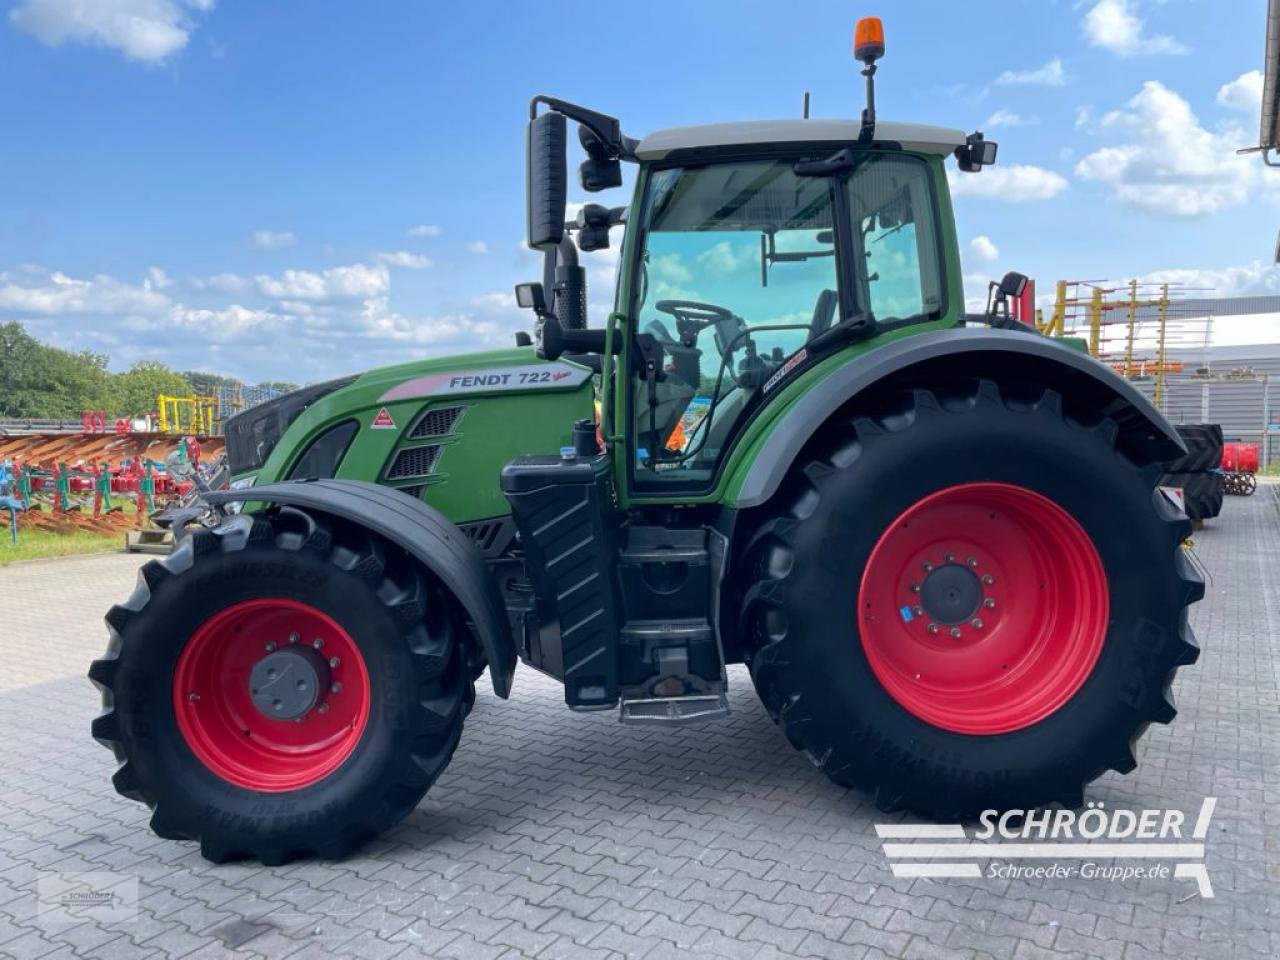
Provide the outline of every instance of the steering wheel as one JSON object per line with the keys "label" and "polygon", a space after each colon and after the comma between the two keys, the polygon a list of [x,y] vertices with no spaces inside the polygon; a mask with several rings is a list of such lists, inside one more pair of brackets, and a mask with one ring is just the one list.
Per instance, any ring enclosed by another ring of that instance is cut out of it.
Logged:
{"label": "steering wheel", "polygon": [[745,327],[743,320],[726,308],[718,305],[699,301],[669,299],[655,302],[654,308],[675,317],[681,343],[688,347],[694,346],[699,331],[714,325],[717,349],[723,354],[730,344]]}
{"label": "steering wheel", "polygon": [[675,319],[681,341],[686,346],[693,346],[698,332],[710,325],[732,321],[734,315],[726,308],[710,303],[686,300],[667,299],[658,301],[654,305],[655,310],[669,314]]}

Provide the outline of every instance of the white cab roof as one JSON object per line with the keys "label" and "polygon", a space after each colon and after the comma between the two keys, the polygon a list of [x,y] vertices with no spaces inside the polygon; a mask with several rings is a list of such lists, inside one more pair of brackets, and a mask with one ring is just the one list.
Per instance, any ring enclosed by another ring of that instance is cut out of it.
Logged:
{"label": "white cab roof", "polygon": [[[649,134],[640,141],[636,154],[641,160],[659,160],[678,150],[719,147],[782,144],[796,142],[857,142],[861,128],[860,121],[828,119],[790,119],[723,123],[665,129]],[[875,141],[899,143],[905,150],[949,156],[955,148],[966,143],[966,135],[960,130],[928,125],[878,121],[875,128]]]}

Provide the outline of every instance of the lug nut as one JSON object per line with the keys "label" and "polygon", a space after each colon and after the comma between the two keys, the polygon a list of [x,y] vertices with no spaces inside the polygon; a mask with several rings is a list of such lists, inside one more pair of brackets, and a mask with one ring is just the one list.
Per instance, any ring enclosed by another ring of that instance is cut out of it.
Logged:
{"label": "lug nut", "polygon": [[955,639],[958,639],[963,635],[959,627],[952,627],[949,632],[951,637]]}
{"label": "lug nut", "polygon": [[326,703],[322,703],[317,707],[317,711],[322,714],[329,712],[329,705]]}
{"label": "lug nut", "polygon": [[188,696],[188,700],[192,702],[198,701],[200,698],[199,694],[194,692],[190,692]]}
{"label": "lug nut", "polygon": [[983,606],[988,609],[994,608],[996,604],[994,598],[986,598],[983,602]]}
{"label": "lug nut", "polygon": [[976,617],[971,620],[971,625],[976,629],[982,629],[983,625],[983,621],[979,618]]}
{"label": "lug nut", "polygon": [[918,593],[921,589],[921,584],[917,583],[912,583],[910,588],[912,592]]}
{"label": "lug nut", "polygon": [[953,563],[955,560],[955,556],[951,553],[947,553],[944,558],[947,563]]}
{"label": "lug nut", "polygon": [[328,662],[331,669],[337,669],[340,665],[341,662],[339,658],[335,656],[330,658]]}
{"label": "lug nut", "polygon": [[294,632],[289,635],[289,643],[298,643],[301,639],[299,634],[296,632]]}
{"label": "lug nut", "polygon": [[912,611],[914,616],[919,616],[923,614],[923,608],[920,606],[915,606]]}
{"label": "lug nut", "polygon": [[323,639],[317,638],[313,640],[312,645],[314,649],[320,649],[323,647],[324,643]]}
{"label": "lug nut", "polygon": [[987,574],[982,576],[982,583],[985,585],[990,585],[994,583],[994,578],[991,574]]}
{"label": "lug nut", "polygon": [[934,568],[931,562],[926,561],[922,565],[923,570],[926,572],[931,572]]}
{"label": "lug nut", "polygon": [[937,623],[930,623],[927,629],[930,634],[934,634],[938,633],[939,628]]}
{"label": "lug nut", "polygon": [[267,642],[265,645],[265,650],[269,653],[273,652],[278,648],[274,642]]}
{"label": "lug nut", "polygon": [[972,568],[976,568],[978,564],[977,558],[972,556],[967,558],[967,565]]}
{"label": "lug nut", "polygon": [[336,694],[341,692],[342,688],[341,682],[334,682],[330,689],[332,693]]}

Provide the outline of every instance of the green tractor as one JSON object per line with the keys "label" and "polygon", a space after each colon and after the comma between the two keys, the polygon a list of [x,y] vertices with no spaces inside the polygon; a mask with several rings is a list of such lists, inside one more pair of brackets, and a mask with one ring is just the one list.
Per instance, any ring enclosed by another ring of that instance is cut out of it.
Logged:
{"label": "green tractor", "polygon": [[[621,722],[656,725],[711,720],[727,713],[726,664],[745,663],[765,707],[790,741],[837,783],[869,790],[879,806],[950,820],[993,808],[1082,804],[1083,787],[1106,770],[1133,770],[1135,742],[1150,723],[1171,721],[1170,679],[1197,656],[1186,610],[1204,591],[1181,546],[1190,524],[1158,491],[1161,463],[1185,452],[1177,434],[1132,386],[1078,350],[1009,319],[1007,304],[1025,282],[1015,274],[994,285],[987,313],[966,314],[945,163],[954,155],[964,177],[995,161],[996,146],[979,134],[875,119],[872,81],[883,45],[872,22],[858,31],[869,102],[860,119],[722,123],[626,137],[616,119],[548,96],[532,100],[527,142],[528,244],[545,255],[544,280],[516,288],[537,322],[511,349],[407,363],[309,387],[237,415],[225,428],[233,489],[206,496],[217,521],[194,525],[169,557],[145,565],[133,596],[107,613],[110,646],[89,672],[105,703],[92,734],[117,755],[116,790],[153,808],[151,826],[160,837],[197,840],[209,860],[342,857],[409,814],[452,758],[486,667],[496,696],[508,697],[518,660],[562,682],[567,707],[579,711],[618,710]],[[614,309],[602,326],[587,326],[585,276],[576,252],[607,247],[612,227],[625,225]],[[583,190],[620,187],[624,162],[638,165],[629,206],[586,205],[567,225],[567,122],[578,124]]]}

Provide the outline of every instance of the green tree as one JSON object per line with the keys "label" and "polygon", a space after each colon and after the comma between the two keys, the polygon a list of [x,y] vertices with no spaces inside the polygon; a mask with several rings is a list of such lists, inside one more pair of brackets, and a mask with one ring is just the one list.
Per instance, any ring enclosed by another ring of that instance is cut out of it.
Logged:
{"label": "green tree", "polygon": [[0,416],[76,420],[85,411],[105,408],[110,398],[109,375],[106,370],[107,357],[89,351],[71,352],[43,344],[29,335],[20,323],[0,324]]}
{"label": "green tree", "polygon": [[144,360],[136,362],[127,372],[111,376],[111,394],[110,411],[113,416],[133,417],[157,411],[157,396],[164,395],[187,397],[192,395],[193,387],[186,377],[157,360]]}

